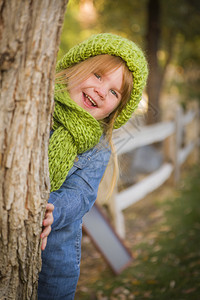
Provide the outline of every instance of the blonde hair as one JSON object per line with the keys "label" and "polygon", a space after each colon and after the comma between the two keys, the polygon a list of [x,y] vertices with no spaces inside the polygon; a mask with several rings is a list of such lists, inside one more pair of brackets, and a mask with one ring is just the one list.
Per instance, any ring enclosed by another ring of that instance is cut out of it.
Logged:
{"label": "blonde hair", "polygon": [[102,54],[92,57],[91,57],[57,73],[56,76],[56,83],[60,83],[65,84],[68,91],[72,88],[78,85],[83,81],[89,78],[92,73],[97,73],[101,75],[114,71],[121,67],[123,68],[123,76],[121,92],[121,100],[119,106],[105,119],[100,121],[104,128],[104,132],[107,139],[110,145],[113,156],[114,166],[113,178],[111,186],[111,192],[108,194],[111,194],[113,190],[118,177],[118,168],[117,157],[112,140],[112,133],[114,124],[117,117],[126,105],[130,97],[133,86],[133,77],[132,73],[128,68],[125,61],[120,58],[121,57],[106,54]]}

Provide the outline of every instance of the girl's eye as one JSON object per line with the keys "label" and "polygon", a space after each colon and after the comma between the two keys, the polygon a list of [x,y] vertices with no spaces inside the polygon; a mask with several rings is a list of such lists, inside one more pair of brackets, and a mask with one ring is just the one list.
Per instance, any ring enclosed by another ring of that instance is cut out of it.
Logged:
{"label": "girl's eye", "polygon": [[101,79],[101,76],[99,74],[95,73],[94,74],[97,79]]}
{"label": "girl's eye", "polygon": [[110,90],[113,95],[118,98],[118,94],[113,90],[112,89]]}

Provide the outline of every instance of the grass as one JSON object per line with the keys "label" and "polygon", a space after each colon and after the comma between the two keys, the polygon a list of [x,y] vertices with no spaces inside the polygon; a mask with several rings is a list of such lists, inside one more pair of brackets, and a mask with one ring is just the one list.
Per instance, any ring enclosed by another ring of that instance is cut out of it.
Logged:
{"label": "grass", "polygon": [[[85,260],[82,267],[80,281],[75,299],[90,299],[107,300],[124,299],[185,300],[200,300],[200,187],[200,168],[195,168],[188,171],[185,177],[180,183],[178,188],[174,188],[167,184],[163,187],[135,205],[125,213],[127,233],[127,242],[135,258],[130,267],[125,270],[118,276],[114,276],[98,255],[93,248],[84,250]],[[97,254],[91,255],[91,262],[88,261],[88,251],[92,252]]]}

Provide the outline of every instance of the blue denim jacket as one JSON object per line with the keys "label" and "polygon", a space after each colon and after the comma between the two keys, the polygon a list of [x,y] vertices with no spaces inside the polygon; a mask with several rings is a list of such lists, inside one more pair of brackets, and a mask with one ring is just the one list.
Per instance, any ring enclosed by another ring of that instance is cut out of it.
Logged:
{"label": "blue denim jacket", "polygon": [[50,194],[49,202],[54,204],[55,208],[53,213],[54,219],[52,226],[52,230],[48,238],[46,249],[42,252],[42,269],[39,277],[38,296],[38,300],[59,300],[64,299],[69,300],[74,299],[75,292],[80,270],[81,247],[82,229],[82,218],[90,209],[96,200],[98,187],[110,158],[110,150],[105,146],[105,142],[102,138],[100,143],[95,147],[82,154],[77,156],[73,165],[60,189]]}

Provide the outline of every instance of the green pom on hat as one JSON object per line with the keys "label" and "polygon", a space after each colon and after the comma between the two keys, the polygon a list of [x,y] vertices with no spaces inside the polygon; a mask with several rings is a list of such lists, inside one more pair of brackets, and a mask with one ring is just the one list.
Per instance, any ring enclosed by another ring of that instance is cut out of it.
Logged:
{"label": "green pom on hat", "polygon": [[85,60],[93,56],[104,54],[114,55],[120,57],[126,62],[127,66],[133,75],[133,87],[130,98],[125,107],[117,117],[114,124],[114,128],[116,129],[120,127],[126,123],[130,118],[132,114],[137,107],[142,97],[142,93],[145,86],[148,74],[148,69],[146,59],[141,49],[133,42],[127,39],[120,36],[109,33],[102,33],[100,34],[92,35],[91,37],[70,49],[64,56],[57,64],[56,69],[58,71],[65,69],[75,64]]}

